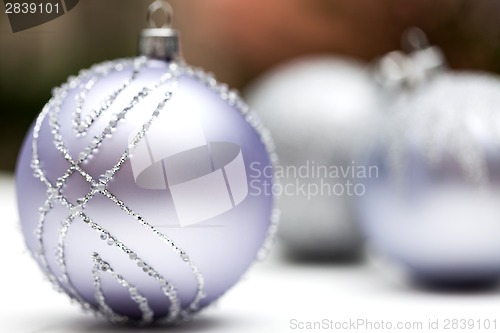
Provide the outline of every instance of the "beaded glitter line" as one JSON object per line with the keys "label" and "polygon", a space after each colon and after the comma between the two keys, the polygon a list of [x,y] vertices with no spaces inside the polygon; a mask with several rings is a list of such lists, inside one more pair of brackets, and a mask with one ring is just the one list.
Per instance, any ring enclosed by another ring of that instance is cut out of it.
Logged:
{"label": "beaded glitter line", "polygon": [[[63,185],[66,179],[70,176],[72,172],[76,169],[83,173],[83,170],[79,169],[74,163],[71,158],[64,146],[59,132],[59,127],[57,123],[57,117],[51,117],[52,124],[56,147],[61,150],[65,158],[72,164],[72,168],[62,177],[59,180],[57,184],[59,188]],[[172,291],[173,289],[169,287],[164,289],[168,295],[171,301],[172,308],[170,312],[173,315],[177,315],[178,311],[178,305],[179,303],[175,295]],[[67,201],[63,196],[59,197],[65,206],[69,207],[70,211],[76,212],[80,210],[91,197],[92,196],[86,196],[85,199],[81,200],[78,206],[71,205]],[[77,293],[75,293],[76,299],[85,305],[85,309],[89,307],[88,303],[87,303],[77,296]],[[132,150],[134,146],[135,141],[135,145],[145,133],[137,136],[132,144],[131,148]],[[158,86],[164,82],[172,76],[170,74],[165,76]],[[92,180],[90,176],[84,173],[85,180],[92,182]],[[43,242],[40,236],[38,241],[41,241],[42,246],[40,251],[43,255]],[[60,94],[60,100],[63,100],[65,96],[65,92]],[[64,248],[59,248],[57,252],[60,254],[64,252]],[[171,317],[167,318],[168,322],[173,322],[175,318]],[[62,231],[62,238],[63,238],[67,228],[63,228]],[[36,175],[42,175],[43,177],[43,172],[35,171]],[[143,125],[148,128],[152,120]],[[153,115],[156,117],[159,113],[158,108]],[[108,318],[114,321],[119,320],[119,318]],[[143,98],[145,95],[144,90],[140,94]],[[136,104],[138,100],[134,99],[132,104]],[[123,163],[125,160],[123,157],[119,160]],[[39,165],[39,163],[32,163],[35,167]],[[38,129],[36,134],[33,138],[38,137]],[[103,184],[99,184],[96,188],[100,188]],[[163,102],[159,107],[163,108],[164,104]],[[44,183],[49,181],[44,177]],[[92,194],[94,194],[98,191],[93,190]],[[64,259],[58,261],[64,263]],[[41,219],[41,223],[43,226],[43,219]],[[108,239],[108,244],[112,244]],[[43,257],[42,262],[46,262]],[[65,272],[65,268],[62,268],[63,272]],[[66,275],[64,280],[68,280]],[[54,108],[57,112],[58,107]],[[171,95],[169,93],[168,98],[169,99]],[[118,169],[120,168],[116,168],[115,173]],[[49,266],[43,265],[47,268]],[[144,127],[142,131],[145,131]],[[49,209],[51,207],[45,207]],[[50,276],[54,276],[51,273]],[[53,277],[51,280],[54,281]],[[79,157],[82,159],[82,156]],[[59,243],[61,244],[61,240]]]}
{"label": "beaded glitter line", "polygon": [[118,72],[123,70],[123,64],[118,64],[110,68],[105,67],[101,69],[96,70],[97,74],[85,83],[80,85],[81,92],[76,97],[77,105],[73,117],[73,125],[75,134],[85,134],[88,129],[99,116],[111,106],[121,92],[126,89],[137,76],[146,63],[146,58],[140,58],[141,60],[134,62],[134,68],[130,77],[116,90],[111,94],[105,98],[98,109],[93,109],[83,121],[81,115],[85,100],[87,95],[94,86],[98,79],[106,76],[113,72]]}
{"label": "beaded glitter line", "polygon": [[[65,269],[64,252],[64,238],[75,216],[80,216],[84,222],[100,233],[100,238],[110,245],[118,246],[147,273],[159,281],[164,292],[171,301],[171,308],[165,322],[171,322],[188,319],[198,308],[198,303],[204,296],[204,282],[200,272],[186,253],[176,246],[173,242],[133,211],[106,189],[107,184],[128,158],[130,153],[143,137],[154,119],[171,96],[169,92],[154,112],[152,117],[143,127],[115,166],[100,176],[98,183],[78,166],[87,159],[112,131],[127,112],[153,89],[145,88],[133,99],[130,105],[115,116],[100,137],[95,137],[87,148],[78,155],[78,160],[75,162],[64,145],[57,121],[57,114],[69,88],[74,89],[79,83],[79,79],[89,72],[83,70],[77,78],[70,78],[68,83],[54,91],[54,97],[49,101],[37,120],[33,134],[33,155],[32,166],[35,177],[39,178],[47,187],[48,199],[40,210],[40,220],[36,230],[39,248],[36,254],[50,280],[56,285],[58,281],[71,285]],[[176,297],[175,288],[122,243],[101,227],[86,216],[82,211],[86,203],[98,192],[109,199],[172,247],[182,260],[188,264],[197,279],[198,287],[196,296],[186,310],[179,311],[180,305]],[[207,75],[200,70],[195,70],[172,63],[167,78],[186,74],[204,83],[230,104],[234,106],[244,115],[247,122],[257,131],[269,154],[272,163],[277,160],[269,133],[264,129],[256,116],[250,112],[248,108],[235,91],[228,91],[227,85],[219,85],[211,75]],[[55,187],[48,181],[40,167],[37,143],[41,125],[50,109],[55,110],[50,113],[50,121],[56,147],[64,156],[71,166],[64,175],[58,178]],[[71,211],[70,216],[63,222],[58,244],[58,260],[63,272],[63,278],[56,278],[48,265],[44,252],[43,233],[43,225],[47,214],[56,200]],[[92,186],[91,192],[78,200],[76,205],[70,203],[59,191],[66,181],[77,170]],[[101,312],[112,321],[129,321],[105,306],[105,300],[94,273],[96,296]],[[99,64],[90,69],[102,73],[108,73],[112,70],[120,71],[131,61],[121,60],[121,62]],[[276,208],[272,215],[267,239],[261,248],[267,251],[275,234],[278,221],[278,216]],[[133,74],[126,84],[106,98],[105,101],[114,100],[138,74],[138,70],[137,74]],[[94,310],[70,285],[71,293],[83,306],[87,310]],[[96,117],[86,123],[90,126],[111,104],[102,103],[106,107],[95,113]],[[140,63],[144,63],[144,58],[139,58],[134,61],[134,71],[138,68]],[[79,119],[83,105],[79,105],[74,119]],[[143,312],[143,318],[140,323],[149,323]],[[93,260],[101,263],[102,259],[94,256]],[[120,283],[130,285],[120,276]],[[135,296],[129,287],[129,292],[133,300]],[[160,82],[155,88],[165,82]],[[87,131],[88,125],[83,132]]]}
{"label": "beaded glitter line", "polygon": [[148,324],[152,322],[154,313],[149,306],[147,299],[137,291],[136,287],[132,285],[121,276],[114,271],[112,267],[99,256],[98,253],[94,253],[93,256],[94,266],[92,270],[95,290],[95,296],[99,304],[101,311],[108,314],[109,317],[113,318],[117,318],[117,322],[126,322],[128,319],[115,313],[107,304],[105,301],[105,297],[102,290],[100,280],[100,271],[109,272],[118,283],[127,289],[133,301],[137,303],[142,315],[141,323]]}

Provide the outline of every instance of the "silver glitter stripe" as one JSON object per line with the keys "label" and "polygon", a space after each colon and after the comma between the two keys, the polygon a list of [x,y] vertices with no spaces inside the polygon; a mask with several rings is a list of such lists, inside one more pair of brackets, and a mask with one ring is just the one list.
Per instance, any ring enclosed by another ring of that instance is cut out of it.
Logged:
{"label": "silver glitter stripe", "polygon": [[135,60],[133,64],[134,68],[131,75],[121,86],[106,97],[97,110],[93,109],[83,121],[81,115],[85,102],[86,96],[100,78],[108,75],[113,72],[121,72],[124,68],[123,63],[118,63],[110,69],[104,66],[103,70],[97,70],[97,74],[84,84],[80,84],[81,92],[76,97],[77,105],[73,115],[73,126],[76,134],[85,134],[90,126],[94,123],[95,120],[99,118],[102,113],[112,106],[117,97],[133,82],[141,70],[145,65],[147,63],[145,58],[139,58],[139,62]]}
{"label": "silver glitter stripe", "polygon": [[94,266],[92,271],[94,280],[94,285],[96,298],[102,311],[107,312],[112,317],[117,318],[117,322],[126,322],[128,319],[115,313],[107,304],[102,290],[99,276],[100,272],[107,272],[112,275],[115,280],[121,285],[126,288],[131,298],[138,306],[142,316],[140,324],[148,324],[152,322],[154,314],[149,305],[146,297],[145,297],[137,291],[137,288],[124,279],[122,276],[115,272],[109,263],[106,262],[95,252],[92,257],[94,262]]}
{"label": "silver glitter stripe", "polygon": [[276,208],[273,208],[271,218],[271,222],[267,232],[267,235],[265,239],[263,244],[259,250],[257,256],[257,260],[262,261],[266,259],[269,255],[273,245],[278,229],[280,217],[280,210]]}
{"label": "silver glitter stripe", "polygon": [[175,287],[156,271],[152,266],[148,265],[146,261],[139,257],[136,252],[133,251],[115,237],[107,230],[103,228],[82,213],[80,212],[80,216],[85,223],[91,228],[100,234],[100,238],[110,246],[114,246],[118,248],[123,252],[146,274],[147,274],[158,282],[163,292],[170,302],[170,306],[169,313],[166,318],[166,322],[173,323],[177,318],[181,310],[180,308],[180,304]]}
{"label": "silver glitter stripe", "polygon": [[[187,254],[181,249],[171,240],[159,230],[154,226],[148,223],[145,219],[130,208],[126,206],[124,202],[118,199],[110,192],[107,189],[100,192],[105,196],[115,203],[117,205],[125,212],[129,215],[133,217],[143,226],[161,238],[161,240],[168,244],[182,260],[189,266],[193,273],[197,281],[198,287],[197,292],[194,298],[191,302],[188,307],[190,311],[194,311],[198,310],[198,305],[201,299],[205,298],[204,289],[204,280],[201,274],[198,269],[193,263]],[[188,313],[185,313],[186,316]]]}
{"label": "silver glitter stripe", "polygon": [[[123,68],[122,64],[120,63],[111,66],[111,63],[107,63],[99,64],[95,66],[93,71],[87,70],[81,70],[77,78],[79,83],[77,87],[81,90],[75,97],[76,103],[77,103],[75,111],[73,113],[73,127],[76,135],[81,133],[78,129],[80,125],[83,126],[82,131],[86,131],[87,126],[85,126],[85,122],[81,120],[81,112],[83,108],[83,102],[80,100],[85,97],[88,92],[94,85],[97,80],[102,77],[112,72],[122,70]],[[89,114],[93,115],[95,113],[95,109]],[[84,84],[83,81],[89,81]]]}
{"label": "silver glitter stripe", "polygon": [[65,261],[64,252],[65,248],[64,247],[66,235],[69,229],[70,224],[74,221],[74,215],[72,214],[65,220],[61,222],[62,227],[60,231],[56,253],[58,263],[61,270],[61,276],[59,279],[60,283],[65,285],[66,289],[72,294],[74,295],[76,299],[80,302],[86,302],[80,295],[75,288],[67,272]]}
{"label": "silver glitter stripe", "polygon": [[107,270],[106,266],[109,267],[107,263],[105,264],[98,256],[95,252],[93,256],[94,265],[92,269],[93,281],[94,288],[95,292],[95,299],[97,300],[99,309],[111,322],[118,323],[123,323],[128,321],[127,317],[119,315],[113,311],[111,307],[106,303],[105,297],[103,293],[99,275],[99,270]]}

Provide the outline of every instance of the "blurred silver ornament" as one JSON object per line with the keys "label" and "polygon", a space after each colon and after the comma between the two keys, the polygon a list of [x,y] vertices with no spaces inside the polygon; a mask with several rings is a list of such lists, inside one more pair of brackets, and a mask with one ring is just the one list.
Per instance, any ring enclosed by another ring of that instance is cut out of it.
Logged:
{"label": "blurred silver ornament", "polygon": [[[400,53],[390,53],[380,64],[382,82],[388,87],[399,89],[387,92],[395,94],[393,104],[377,145],[367,163],[378,166],[378,176],[366,181],[366,194],[360,200],[360,212],[363,217],[363,228],[372,243],[386,255],[404,266],[417,280],[434,283],[479,283],[495,281],[500,275],[500,175],[500,79],[493,75],[484,73],[451,71],[444,70],[441,52],[434,47],[422,47],[407,55]],[[413,34],[422,32],[412,30]]]}
{"label": "blurred silver ornament", "polygon": [[342,259],[356,257],[361,253],[362,241],[353,209],[353,197],[362,190],[357,185],[356,173],[359,167],[359,154],[365,145],[364,135],[371,127],[378,104],[377,86],[363,65],[355,61],[329,56],[320,56],[296,60],[277,68],[258,80],[247,92],[246,96],[250,106],[258,112],[264,123],[272,132],[280,162],[274,172],[280,183],[275,185],[274,192],[279,195],[278,205],[282,213],[279,235],[289,254],[295,257],[304,257],[310,259]]}

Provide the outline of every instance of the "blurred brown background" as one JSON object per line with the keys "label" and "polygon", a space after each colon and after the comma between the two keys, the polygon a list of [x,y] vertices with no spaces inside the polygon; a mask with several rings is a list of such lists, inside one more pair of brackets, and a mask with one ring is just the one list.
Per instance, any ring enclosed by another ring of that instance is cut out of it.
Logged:
{"label": "blurred brown background", "polygon": [[[335,53],[369,61],[391,50],[399,48],[401,34],[408,26],[417,25],[427,33],[432,43],[443,48],[451,67],[481,69],[500,73],[500,0],[232,0],[170,0],[174,10],[174,25],[180,30],[184,56],[189,63],[203,67],[234,87],[242,89],[254,78],[271,67],[292,57],[314,53]],[[134,56],[139,30],[145,26],[145,12],[151,0],[81,0],[78,6],[62,17],[38,27],[16,33],[11,32],[7,17],[4,13],[0,14],[0,134],[0,170],[13,170],[20,143],[29,125],[50,96],[51,88],[63,82],[67,76],[100,61],[122,57]]]}

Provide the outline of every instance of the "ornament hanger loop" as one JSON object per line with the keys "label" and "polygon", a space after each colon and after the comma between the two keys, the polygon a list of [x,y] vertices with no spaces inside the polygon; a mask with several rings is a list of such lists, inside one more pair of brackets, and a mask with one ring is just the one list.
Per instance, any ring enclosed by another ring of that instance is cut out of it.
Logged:
{"label": "ornament hanger loop", "polygon": [[[171,28],[172,18],[172,8],[165,0],[155,0],[148,6],[147,17],[148,28],[142,30],[139,40],[139,54],[150,58],[168,61],[176,60],[180,58],[179,42],[177,31]],[[156,24],[157,21],[154,17],[157,12],[161,15],[163,19],[162,21],[163,25],[160,26]]]}
{"label": "ornament hanger loop", "polygon": [[[148,8],[147,15],[147,22],[149,28],[171,28],[172,18],[172,12],[173,12],[172,8],[166,1],[160,0],[156,0],[150,4]],[[157,26],[155,22],[154,15],[156,12],[161,10],[164,16],[164,20],[163,25]]]}

